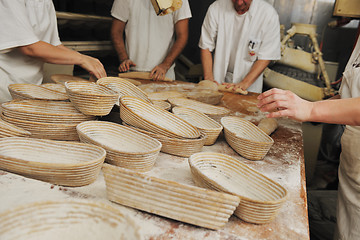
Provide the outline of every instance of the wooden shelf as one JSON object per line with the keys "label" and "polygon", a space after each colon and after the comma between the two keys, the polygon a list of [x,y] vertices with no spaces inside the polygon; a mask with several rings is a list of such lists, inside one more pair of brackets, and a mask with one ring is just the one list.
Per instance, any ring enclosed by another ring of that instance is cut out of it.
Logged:
{"label": "wooden shelf", "polygon": [[64,46],[76,51],[104,51],[113,50],[113,46],[111,41],[66,41],[62,42]]}

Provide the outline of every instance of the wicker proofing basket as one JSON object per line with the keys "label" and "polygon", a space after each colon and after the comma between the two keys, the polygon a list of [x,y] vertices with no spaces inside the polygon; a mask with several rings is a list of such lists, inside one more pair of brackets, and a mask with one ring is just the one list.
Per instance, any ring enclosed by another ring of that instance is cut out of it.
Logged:
{"label": "wicker proofing basket", "polygon": [[13,99],[31,99],[46,100],[50,100],[65,101],[69,99],[67,95],[63,93],[51,90],[34,84],[9,84],[8,89]]}
{"label": "wicker proofing basket", "polygon": [[93,145],[82,143],[60,141],[15,137],[9,138],[0,138],[0,168],[6,171],[13,172],[28,177],[64,186],[82,186],[87,185],[95,181],[99,173],[105,158],[106,153],[104,149]]}
{"label": "wicker proofing basket", "polygon": [[202,149],[204,145],[206,139],[204,134],[201,134],[199,138],[195,139],[187,139],[171,138],[158,134],[157,134],[141,129],[128,125],[127,126],[140,132],[146,134],[151,137],[156,139],[161,142],[162,146],[161,151],[162,152],[182,157],[188,157],[195,153],[200,152],[201,152]]}
{"label": "wicker proofing basket", "polygon": [[66,92],[65,88],[63,84],[51,83],[47,83],[39,85],[44,88],[45,88],[55,91],[66,94]]}
{"label": "wicker proofing basket", "polygon": [[105,149],[107,153],[106,157],[106,161],[111,164],[125,168],[131,169],[142,172],[151,170],[154,165],[161,148],[161,143],[155,139],[125,126],[111,122],[97,121],[87,121],[77,125],[77,131],[82,142],[93,144],[101,147]]}
{"label": "wicker proofing basket", "polygon": [[235,211],[235,215],[247,222],[259,224],[267,223],[273,220],[276,216],[278,211],[287,197],[287,190],[277,183],[258,172],[236,159],[224,154],[209,152],[203,152],[192,155],[189,159],[189,163],[194,181],[200,186],[236,195],[240,197],[240,203]]}
{"label": "wicker proofing basket", "polygon": [[89,120],[94,120],[96,117],[85,115],[80,112],[74,107],[72,103],[68,102],[56,101],[32,100],[14,100],[2,104],[2,109],[5,116],[22,120],[37,122],[51,123],[70,124],[78,123]]}
{"label": "wicker proofing basket", "polygon": [[50,123],[44,122],[36,122],[32,121],[20,120],[15,118],[4,116],[6,115],[1,114],[1,118],[5,121],[15,125],[18,127],[22,128],[31,133],[31,138],[39,138],[57,140],[66,140],[77,141],[79,140],[78,135],[76,131],[76,127],[77,123],[73,124]]}
{"label": "wicker proofing basket", "polygon": [[81,239],[94,240],[102,239],[111,240],[139,240],[143,239],[139,232],[140,226],[135,223],[133,219],[129,217],[121,211],[108,204],[102,203],[95,201],[82,200],[70,201],[66,200],[64,201],[46,201],[36,202],[20,206],[0,213],[0,239],[5,240],[17,240],[21,239],[34,240],[43,240],[47,239],[58,240],[64,239],[71,240],[77,240]]}
{"label": "wicker proofing basket", "polygon": [[210,190],[153,177],[145,174],[107,164],[104,164],[103,171],[106,184],[107,195],[110,200],[117,203],[169,218],[212,229],[220,229],[225,225],[239,203],[239,197],[228,194],[217,192]]}
{"label": "wicker proofing basket", "polygon": [[81,81],[77,82],[66,82],[65,87],[70,100],[74,105],[76,109],[87,115],[100,116],[104,116],[110,113],[111,110],[117,101],[119,97],[118,93],[106,87],[94,83],[88,82],[84,82]]}
{"label": "wicker proofing basket", "polygon": [[[135,85],[129,81],[118,77],[106,77],[98,80],[97,79],[97,84],[107,87],[119,93],[121,98],[121,96],[133,96],[142,99],[147,102],[151,102],[146,93],[144,92],[139,88]],[[117,102],[117,105],[119,105],[119,102]]]}
{"label": "wicker proofing basket", "polygon": [[197,128],[173,114],[165,110],[159,108],[138,98],[129,96],[123,96],[120,100],[120,117],[124,122],[128,124],[148,131],[166,136],[173,138],[185,138],[194,139],[199,137],[200,133]]}
{"label": "wicker proofing basket", "polygon": [[18,127],[15,125],[2,120],[0,120],[0,138],[7,137],[16,137],[14,136],[21,137],[28,137],[32,134],[30,132],[25,130],[25,129]]}
{"label": "wicker proofing basket", "polygon": [[203,144],[207,146],[209,145],[213,145],[216,141],[223,128],[223,126],[214,120],[203,113],[200,112],[193,109],[182,107],[174,107],[172,110],[173,113],[198,128],[200,132],[204,133],[206,137],[205,144]]}
{"label": "wicker proofing basket", "polygon": [[231,112],[230,110],[224,107],[219,106],[215,106],[210,104],[205,103],[190,99],[173,97],[175,98],[169,98],[168,101],[174,106],[185,107],[190,108],[196,110],[205,114],[219,123],[221,118],[227,115]]}
{"label": "wicker proofing basket", "polygon": [[262,160],[265,156],[273,144],[274,143],[273,139],[255,125],[247,120],[238,117],[231,116],[227,117],[222,117],[221,122],[224,128],[225,138],[229,145],[238,153],[242,156],[248,159],[253,160]]}
{"label": "wicker proofing basket", "polygon": [[158,107],[160,108],[168,111],[171,110],[171,104],[168,102],[166,101],[157,100],[153,101],[153,104]]}

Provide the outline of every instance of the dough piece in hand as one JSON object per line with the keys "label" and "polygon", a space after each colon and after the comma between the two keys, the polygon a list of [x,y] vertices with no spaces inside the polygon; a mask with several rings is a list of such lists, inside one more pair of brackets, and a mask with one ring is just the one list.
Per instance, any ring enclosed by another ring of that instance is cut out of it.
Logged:
{"label": "dough piece in hand", "polygon": [[223,91],[228,92],[238,93],[243,95],[247,95],[248,93],[249,92],[240,88],[238,88],[234,90],[234,87],[232,87],[226,88],[226,85],[219,85],[218,88],[219,91]]}
{"label": "dough piece in hand", "polygon": [[273,118],[264,118],[259,122],[258,127],[264,131],[265,133],[269,135],[277,129],[278,125],[277,120]]}
{"label": "dough piece in hand", "polygon": [[198,84],[198,86],[202,86],[201,87],[209,89],[214,91],[218,91],[218,84],[213,81],[209,80],[202,80],[204,81],[200,81]]}

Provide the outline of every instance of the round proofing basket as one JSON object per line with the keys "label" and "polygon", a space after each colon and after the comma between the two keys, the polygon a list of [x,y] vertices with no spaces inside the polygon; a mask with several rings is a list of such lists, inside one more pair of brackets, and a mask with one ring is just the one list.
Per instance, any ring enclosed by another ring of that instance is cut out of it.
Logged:
{"label": "round proofing basket", "polygon": [[10,138],[4,138],[0,139],[0,168],[6,171],[13,172],[28,177],[48,182],[59,185],[68,186],[83,186],[91,183],[95,181],[99,173],[106,154],[105,150],[97,146],[83,143],[73,142],[56,141],[43,139],[36,139],[28,138],[12,137]]}
{"label": "round proofing basket", "polygon": [[143,172],[151,170],[154,165],[161,148],[161,143],[155,139],[125,126],[110,122],[98,121],[87,121],[77,125],[77,131],[82,142],[93,144],[101,147],[105,149],[107,153],[106,158],[106,162],[121,167]]}
{"label": "round proofing basket", "polygon": [[66,82],[65,87],[70,100],[79,111],[87,115],[99,116],[103,116],[108,115],[113,107],[117,101],[119,97],[118,93],[106,87],[89,82],[84,82],[81,81],[77,82]]}
{"label": "round proofing basket", "polygon": [[[117,77],[106,77],[98,80],[97,79],[97,84],[107,87],[119,93],[121,98],[121,96],[133,96],[142,99],[147,102],[151,102],[146,93],[142,91],[142,90],[132,83],[127,80]],[[117,102],[117,105],[119,105],[119,102]]]}
{"label": "round proofing basket", "polygon": [[206,137],[205,144],[206,146],[211,145],[213,145],[216,141],[223,128],[223,126],[211,118],[204,114],[193,109],[182,107],[174,107],[172,110],[173,113],[179,117],[193,125],[198,128],[200,132],[204,133]]}
{"label": "round proofing basket", "polygon": [[140,226],[136,225],[134,221],[118,209],[111,206],[111,205],[93,201],[77,200],[75,201],[45,201],[28,204],[0,213],[0,239],[5,240],[15,240],[20,239],[35,240],[43,240],[47,239],[58,240],[63,239],[72,240],[85,239],[89,240],[104,239],[110,240],[125,239],[133,240],[142,239],[139,233]]}
{"label": "round proofing basket", "polygon": [[254,124],[244,119],[237,117],[231,116],[221,118],[221,123],[224,128],[225,138],[228,144],[238,153],[242,156],[248,159],[253,160],[262,160],[270,149],[274,142],[272,138],[266,134]]}
{"label": "round proofing basket", "polygon": [[200,133],[197,128],[193,126],[187,122],[173,114],[165,110],[159,108],[138,98],[129,96],[123,96],[120,100],[120,117],[125,123],[154,133],[159,134],[173,138],[183,138],[194,139],[199,137]]}
{"label": "round proofing basket", "polygon": [[268,223],[276,217],[278,211],[287,197],[287,190],[279,184],[258,172],[236,159],[224,154],[209,152],[203,152],[192,155],[189,159],[189,164],[193,178],[197,185],[211,189],[232,194],[240,197],[240,203],[235,211],[235,215],[247,222],[259,224]]}
{"label": "round proofing basket", "polygon": [[158,140],[162,145],[161,152],[162,152],[182,157],[188,157],[195,153],[200,152],[201,152],[202,148],[204,145],[206,139],[204,134],[201,134],[199,138],[195,139],[189,139],[169,138],[169,137],[154,133],[141,129],[129,125],[125,125],[127,126],[138,131]]}
{"label": "round proofing basket", "polygon": [[34,84],[9,84],[8,89],[13,99],[30,99],[47,100],[51,100],[64,101],[68,100],[68,96],[66,94],[48,89]]}

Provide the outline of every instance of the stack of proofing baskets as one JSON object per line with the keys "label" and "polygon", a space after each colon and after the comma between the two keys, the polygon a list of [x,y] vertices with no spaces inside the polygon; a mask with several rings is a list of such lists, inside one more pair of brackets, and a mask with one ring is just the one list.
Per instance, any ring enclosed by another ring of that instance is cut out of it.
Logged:
{"label": "stack of proofing baskets", "polygon": [[200,152],[205,142],[205,136],[199,132],[197,128],[180,118],[174,114],[169,112],[143,100],[132,96],[123,96],[120,100],[120,116],[124,123],[133,127],[137,130],[157,139],[161,142],[163,146],[161,151],[180,156],[187,157],[196,152]]}
{"label": "stack of proofing baskets", "polygon": [[59,140],[79,140],[76,130],[76,125],[81,122],[96,119],[92,116],[87,116],[76,110],[70,102],[37,100],[14,100],[2,104],[2,111],[1,118],[5,121],[15,125],[18,127],[22,128],[31,133],[31,137],[48,139]]}

